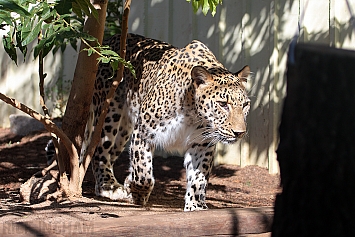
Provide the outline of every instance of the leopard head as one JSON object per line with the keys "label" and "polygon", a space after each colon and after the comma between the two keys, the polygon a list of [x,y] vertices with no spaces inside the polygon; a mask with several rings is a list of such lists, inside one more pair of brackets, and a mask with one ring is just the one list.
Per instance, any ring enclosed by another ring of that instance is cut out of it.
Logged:
{"label": "leopard head", "polygon": [[243,69],[236,73],[231,73],[223,68],[217,68],[207,69],[201,66],[194,66],[191,71],[191,76],[195,90],[195,108],[198,112],[198,120],[202,122],[204,129],[202,133],[204,139],[211,140],[213,144],[219,142],[232,144],[240,138],[242,138],[246,132],[246,117],[249,112],[250,102],[245,87],[246,80],[250,73],[250,69],[247,65]]}

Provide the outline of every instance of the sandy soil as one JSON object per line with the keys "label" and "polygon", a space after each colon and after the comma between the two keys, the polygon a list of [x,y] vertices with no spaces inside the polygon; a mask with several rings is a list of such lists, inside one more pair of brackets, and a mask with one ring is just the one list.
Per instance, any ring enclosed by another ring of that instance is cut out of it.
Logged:
{"label": "sandy soil", "polygon": [[[105,200],[94,196],[94,183],[91,168],[87,174],[83,186],[83,198],[73,203],[67,202],[57,203],[48,201],[34,205],[20,203],[19,192],[20,186],[36,172],[47,166],[44,149],[49,137],[49,133],[45,131],[34,133],[24,137],[20,137],[11,133],[9,129],[0,129],[0,223],[8,223],[40,220],[49,223],[61,223],[65,222],[78,223],[106,218],[116,218],[131,215],[148,215],[166,212],[181,212],[183,207],[185,188],[185,172],[183,166],[183,159],[179,157],[162,158],[157,156],[154,160],[154,174],[157,181],[147,207],[140,207],[127,203]],[[236,207],[268,207],[273,206],[276,193],[280,191],[279,186],[279,175],[270,175],[266,169],[255,166],[242,167],[230,165],[220,165],[213,168],[213,174],[209,181],[207,193],[207,203],[210,209]],[[128,160],[128,155],[124,154],[115,165],[115,172],[118,180],[122,182],[127,174]]]}

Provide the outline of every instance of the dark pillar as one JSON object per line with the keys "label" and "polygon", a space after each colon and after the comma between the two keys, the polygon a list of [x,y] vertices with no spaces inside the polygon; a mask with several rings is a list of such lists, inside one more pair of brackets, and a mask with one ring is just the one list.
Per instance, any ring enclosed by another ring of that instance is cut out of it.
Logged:
{"label": "dark pillar", "polygon": [[288,63],[287,81],[287,96],[285,100],[280,129],[280,143],[277,151],[280,168],[283,191],[276,199],[274,221],[272,233],[272,237],[307,236],[355,236],[355,52],[307,44],[298,44],[294,51],[294,63]]}

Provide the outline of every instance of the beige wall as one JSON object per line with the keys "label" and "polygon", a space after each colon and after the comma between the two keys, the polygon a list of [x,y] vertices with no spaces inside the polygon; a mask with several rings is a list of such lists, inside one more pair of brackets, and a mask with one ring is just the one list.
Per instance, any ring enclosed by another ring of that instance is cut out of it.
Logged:
{"label": "beige wall", "polygon": [[[248,120],[248,136],[238,144],[231,146],[219,145],[216,163],[231,163],[243,166],[255,164],[268,168],[271,173],[278,173],[278,165],[275,152],[278,142],[278,135],[277,131],[286,87],[284,76],[289,42],[298,30],[298,21],[304,16],[299,40],[305,42],[318,42],[338,47],[355,48],[355,38],[354,29],[349,22],[351,17],[345,1],[335,0],[275,0],[225,0],[215,16],[208,15],[204,17],[200,12],[195,16],[188,2],[173,0],[161,0],[141,1],[132,1],[132,8],[129,22],[131,31],[150,37],[160,39],[181,47],[187,44],[193,39],[198,39],[207,44],[221,62],[232,71],[236,71],[246,64],[250,65],[253,74],[248,86],[249,92],[252,102],[251,110]],[[350,5],[355,7],[355,0],[349,0]]]}
{"label": "beige wall", "polygon": [[[248,86],[249,94],[252,101],[251,110],[248,120],[248,136],[238,144],[229,147],[222,145],[218,146],[218,155],[215,163],[231,163],[243,166],[255,164],[268,168],[272,174],[278,172],[278,165],[275,152],[278,142],[278,135],[277,131],[286,87],[284,76],[288,44],[298,29],[298,22],[304,12],[299,41],[307,42],[316,42],[344,48],[355,49],[355,33],[350,21],[351,17],[345,1],[333,0],[224,0],[223,5],[218,7],[215,17],[209,15],[205,17],[202,13],[194,14],[189,3],[184,0],[133,0],[129,20],[129,28],[131,32],[166,41],[182,48],[193,39],[198,39],[206,43],[224,65],[232,71],[236,71],[246,64],[250,65],[253,73]],[[0,49],[0,91],[17,98],[39,111],[37,86],[38,82],[36,65],[30,58],[27,63],[17,68],[4,56],[3,49]],[[68,51],[63,56],[59,55],[46,61],[46,71],[52,80],[62,76],[66,80],[71,79],[77,56]],[[15,110],[0,101],[0,126],[7,126],[9,114]],[[350,6],[355,7],[355,0],[349,0]],[[24,86],[30,83],[30,87]]]}

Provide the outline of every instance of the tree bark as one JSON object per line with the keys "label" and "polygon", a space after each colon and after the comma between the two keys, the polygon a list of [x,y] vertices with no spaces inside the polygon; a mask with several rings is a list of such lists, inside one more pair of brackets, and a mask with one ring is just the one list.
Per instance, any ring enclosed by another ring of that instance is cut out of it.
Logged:
{"label": "tree bark", "polygon": [[[74,144],[78,151],[80,151],[83,136],[87,119],[89,114],[89,110],[92,99],[94,85],[97,69],[97,55],[88,56],[83,50],[86,46],[82,43],[81,45],[73,80],[72,86],[63,120],[62,126],[64,132]],[[71,191],[70,195],[81,195],[81,190],[79,174],[79,166],[78,159],[69,156],[63,146],[62,141],[59,144],[59,155],[58,159],[61,177],[65,177],[68,173],[70,176],[70,181],[69,188]],[[84,27],[84,31],[97,38],[101,45],[103,38],[107,5],[107,1],[99,0],[91,0],[93,4],[98,11],[98,20],[90,16],[86,21]]]}
{"label": "tree bark", "polygon": [[277,151],[281,175],[282,193],[276,197],[274,221],[272,232],[272,237],[295,236],[355,236],[355,148],[354,144],[355,130],[355,69],[355,52],[320,46],[300,44],[296,46],[294,53],[295,57],[289,58],[287,77],[287,96],[285,100],[280,129],[280,143]]}
{"label": "tree bark", "polygon": [[[80,168],[80,180],[82,181],[95,151],[95,149],[99,141],[104,121],[106,117],[108,111],[109,105],[114,96],[114,94],[119,84],[123,79],[124,65],[121,63],[119,63],[117,74],[116,78],[114,79],[110,89],[108,93],[99,118],[86,153],[84,155],[83,164]],[[120,39],[120,57],[125,59],[126,53],[126,43],[128,28],[128,18],[131,4],[131,0],[126,0],[122,17],[122,29]]]}

